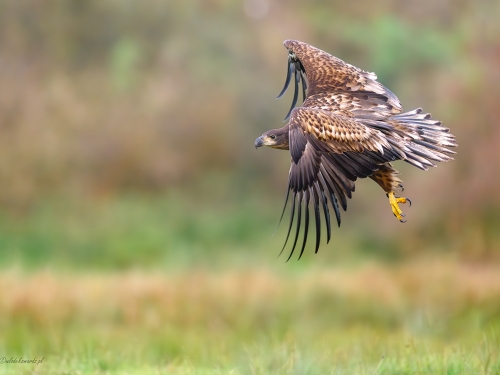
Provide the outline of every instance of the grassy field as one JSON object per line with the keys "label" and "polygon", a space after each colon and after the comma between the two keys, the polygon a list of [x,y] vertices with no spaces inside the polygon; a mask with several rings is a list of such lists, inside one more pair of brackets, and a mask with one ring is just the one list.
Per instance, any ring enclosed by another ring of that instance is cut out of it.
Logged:
{"label": "grassy field", "polygon": [[251,267],[222,272],[203,268],[177,271],[71,272],[8,270],[0,274],[0,323],[2,334],[0,338],[0,356],[44,359],[40,365],[5,363],[0,365],[0,373],[17,374],[369,374],[500,374],[500,273],[495,265],[465,265],[453,261],[427,260],[390,266],[376,263],[347,267],[307,267],[300,272],[268,267]]}
{"label": "grassy field", "polygon": [[359,220],[353,225],[348,218],[342,231],[335,232],[335,240],[314,256],[310,248],[299,262],[277,257],[283,238],[283,228],[270,240],[278,215],[271,209],[276,203],[248,199],[236,208],[222,191],[221,197],[213,194],[211,203],[188,202],[173,195],[162,197],[126,196],[98,201],[48,200],[18,216],[0,215],[0,362],[28,359],[43,360],[40,364],[0,363],[0,374],[416,374],[500,374],[500,274],[497,262],[473,261],[457,253],[424,248],[420,254],[399,254],[412,227],[406,226],[388,239],[372,237]]}
{"label": "grassy field", "polygon": [[[500,21],[500,1],[335,1],[293,2],[260,0],[226,1],[149,0],[144,2],[87,0],[45,1],[0,1],[0,342],[0,374],[322,374],[484,374],[500,374],[500,157],[500,105]],[[459,144],[455,160],[425,173],[396,162],[413,207],[403,206],[408,224],[395,221],[383,191],[371,181],[357,181],[354,196],[342,218],[342,228],[332,230],[332,241],[315,255],[312,240],[300,261],[277,258],[286,234],[288,215],[273,238],[284,198],[290,160],[288,152],[254,149],[254,139],[265,131],[281,125],[293,95],[290,89],[282,100],[274,99],[283,85],[287,52],[281,42],[297,38],[372,73],[400,99],[405,111],[420,107],[451,129]]]}

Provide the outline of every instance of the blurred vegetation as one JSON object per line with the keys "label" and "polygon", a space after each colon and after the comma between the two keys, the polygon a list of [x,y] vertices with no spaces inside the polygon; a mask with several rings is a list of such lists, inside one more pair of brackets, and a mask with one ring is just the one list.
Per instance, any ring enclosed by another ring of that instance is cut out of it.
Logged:
{"label": "blurred vegetation", "polygon": [[45,358],[42,365],[0,365],[1,373],[76,374],[346,374],[474,374],[497,375],[500,370],[500,301],[500,275],[495,266],[466,266],[446,261],[426,261],[401,267],[367,266],[350,269],[334,266],[326,270],[315,267],[313,272],[294,273],[285,267],[280,271],[267,267],[214,273],[201,270],[166,274],[162,272],[53,273],[44,271],[27,274],[15,269],[0,275],[0,289],[6,292],[0,300],[0,351],[14,357]]}
{"label": "blurred vegetation", "polygon": [[[500,277],[497,270],[500,259],[500,128],[497,124],[500,113],[500,1],[398,0],[363,1],[203,0],[0,1],[0,357],[46,357],[42,367],[0,364],[0,373],[75,374],[498,374],[500,370]],[[284,239],[284,225],[273,235],[283,203],[290,158],[286,152],[254,148],[254,139],[267,129],[279,127],[292,99],[274,100],[285,79],[286,50],[281,46],[284,39],[303,40],[365,70],[377,72],[380,81],[397,94],[407,111],[421,106],[451,129],[459,144],[456,160],[425,173],[398,162],[413,207],[404,209],[409,222],[402,226],[393,217],[384,194],[372,181],[359,181],[340,229],[334,228],[331,242],[314,257],[311,248],[299,262],[276,259]]]}
{"label": "blurred vegetation", "polygon": [[500,246],[500,159],[496,153],[500,144],[499,115],[500,67],[500,2],[444,1],[313,2],[252,0],[168,1],[151,0],[146,2],[90,0],[86,1],[0,2],[0,100],[0,255],[4,261],[39,262],[65,261],[69,264],[110,265],[148,264],[173,252],[182,257],[183,253],[215,252],[236,246],[246,253],[267,246],[266,257],[278,252],[283,230],[269,243],[281,208],[288,170],[288,154],[270,149],[254,151],[253,140],[265,130],[280,126],[290,100],[274,101],[284,79],[286,54],[281,41],[290,38],[306,41],[366,70],[377,72],[380,81],[396,92],[407,110],[421,106],[450,127],[460,143],[456,160],[425,173],[400,164],[407,194],[414,201],[404,228],[393,219],[383,193],[371,181],[360,181],[340,230],[335,230],[335,244],[322,247],[322,259],[334,259],[338,248],[351,248],[395,258],[431,251],[453,252],[469,260],[497,259]]}

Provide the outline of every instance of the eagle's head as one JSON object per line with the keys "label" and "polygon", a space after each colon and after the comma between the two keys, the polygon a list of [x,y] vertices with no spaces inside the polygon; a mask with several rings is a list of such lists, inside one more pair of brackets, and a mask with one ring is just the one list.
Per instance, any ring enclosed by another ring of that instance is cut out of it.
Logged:
{"label": "eagle's head", "polygon": [[289,150],[289,129],[288,125],[278,129],[273,129],[266,132],[256,139],[255,144],[256,148],[263,146],[267,146],[273,148],[285,150]]}

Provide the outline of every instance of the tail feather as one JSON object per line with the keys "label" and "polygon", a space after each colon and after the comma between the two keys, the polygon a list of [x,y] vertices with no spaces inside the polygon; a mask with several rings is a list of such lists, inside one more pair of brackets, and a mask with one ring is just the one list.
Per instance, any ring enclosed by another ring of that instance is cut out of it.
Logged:
{"label": "tail feather", "polygon": [[431,144],[427,142],[419,140],[413,140],[413,143],[420,145],[424,147],[430,148],[436,151],[436,152],[448,154],[456,154],[456,152],[434,144]]}
{"label": "tail feather", "polygon": [[421,169],[427,170],[430,166],[436,166],[433,162],[442,162],[454,159],[450,155],[457,153],[447,147],[456,147],[457,143],[454,136],[450,133],[448,128],[444,127],[440,121],[432,119],[430,114],[424,113],[420,107],[415,110],[392,116],[389,120],[397,134],[403,138],[404,150],[405,156],[404,160],[413,165]]}

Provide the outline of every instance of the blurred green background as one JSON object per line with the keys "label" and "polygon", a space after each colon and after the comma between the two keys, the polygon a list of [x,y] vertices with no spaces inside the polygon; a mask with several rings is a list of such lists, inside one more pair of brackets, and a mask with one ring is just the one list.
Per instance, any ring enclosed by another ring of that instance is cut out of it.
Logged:
{"label": "blurred green background", "polygon": [[280,127],[291,99],[275,100],[285,78],[286,51],[281,42],[288,38],[309,42],[361,68],[378,74],[379,80],[397,94],[406,110],[422,107],[449,126],[460,144],[455,161],[424,173],[399,162],[406,190],[415,205],[407,211],[408,225],[395,223],[383,193],[371,181],[360,181],[341,228],[335,231],[331,246],[324,246],[315,262],[335,258],[346,247],[391,259],[439,250],[474,259],[497,257],[500,244],[500,156],[499,106],[500,88],[500,47],[499,2],[335,2],[274,2],[265,0],[184,2],[172,0],[141,3],[130,1],[3,2],[0,6],[0,139],[0,202],[1,206],[0,253],[3,265],[13,261],[31,265],[62,263],[72,266],[116,268],[176,262],[179,257],[194,262],[229,254],[252,258],[261,250],[271,263],[285,234],[283,229],[270,241],[282,207],[287,180],[289,156],[284,152],[266,149],[255,151],[252,141],[266,129]]}
{"label": "blurred green background", "polygon": [[[313,280],[316,272],[344,272],[374,263],[379,270],[395,270],[432,257],[446,273],[454,263],[466,267],[500,267],[500,105],[500,1],[329,1],[214,0],[68,1],[4,1],[0,3],[0,263],[3,285],[31,283],[46,274],[56,287],[67,276],[86,286],[93,275],[157,274],[167,278],[180,274],[189,278],[204,272],[214,275],[236,272],[258,272],[263,268],[275,277]],[[340,227],[333,230],[332,241],[314,256],[311,242],[301,262],[277,259],[286,231],[283,225],[273,237],[284,199],[290,158],[286,152],[268,149],[254,150],[254,139],[267,129],[280,127],[291,102],[291,93],[275,101],[285,79],[287,54],[282,41],[295,38],[322,49],[362,69],[375,72],[382,83],[398,95],[405,110],[421,107],[449,127],[459,143],[455,160],[425,172],[397,162],[412,208],[405,207],[408,221],[404,226],[394,219],[383,191],[370,180],[359,180]],[[0,303],[3,312],[2,325],[13,330],[0,346],[7,353],[56,353],[78,363],[79,351],[63,354],[63,341],[44,339],[64,336],[59,329],[88,310],[78,308],[61,320],[37,321],[40,306],[17,310],[17,293],[6,289]],[[458,323],[467,311],[466,327],[480,329],[500,312],[499,303],[480,303],[464,291]],[[401,327],[408,310],[373,311],[363,298],[355,322],[387,322],[392,313],[401,318],[387,326]],[[285,313],[287,324],[294,325],[291,312],[303,308],[307,316],[318,313],[307,299],[295,305],[290,290],[280,295],[287,307],[269,307],[269,315]],[[499,297],[494,276],[473,290],[485,292],[492,301]],[[117,362],[109,358],[89,367],[96,373],[110,371]],[[274,337],[277,348],[290,338],[286,323]],[[82,353],[104,338],[100,329],[93,340],[82,339]],[[28,337],[40,332],[38,345],[24,346],[21,331]],[[163,348],[182,364],[183,349]],[[407,300],[415,301],[415,290],[409,286],[403,294]],[[254,368],[278,372],[272,363]],[[239,362],[226,353],[227,365]],[[101,321],[114,326],[107,314]],[[414,282],[427,288],[424,278]],[[419,301],[405,306],[412,311]],[[185,372],[196,373],[194,364]],[[57,327],[47,334],[46,326]],[[336,312],[338,299],[331,307]]]}

